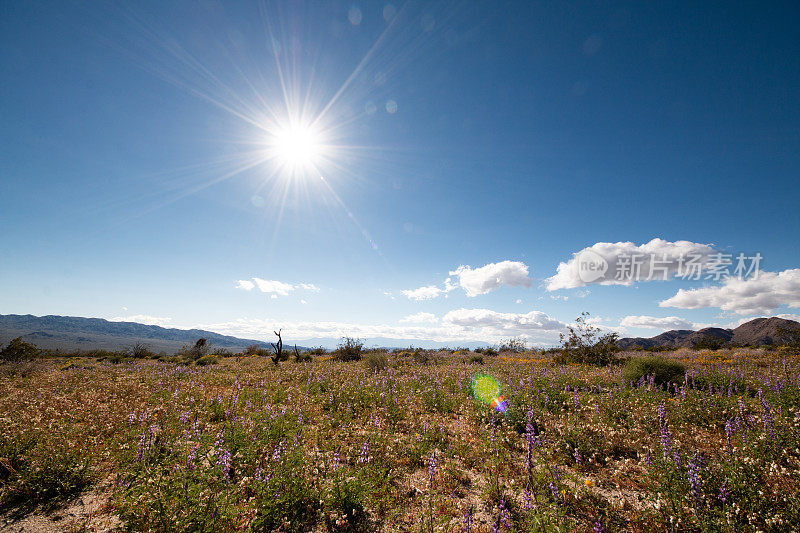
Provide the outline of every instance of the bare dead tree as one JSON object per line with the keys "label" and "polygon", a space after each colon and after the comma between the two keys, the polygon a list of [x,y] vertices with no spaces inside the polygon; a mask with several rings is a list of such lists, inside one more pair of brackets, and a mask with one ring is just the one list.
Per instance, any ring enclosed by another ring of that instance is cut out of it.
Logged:
{"label": "bare dead tree", "polygon": [[278,338],[278,343],[271,343],[272,347],[274,351],[275,355],[271,357],[272,361],[276,366],[280,362],[285,360],[287,356],[283,355],[283,344],[281,336],[281,329],[273,332]]}

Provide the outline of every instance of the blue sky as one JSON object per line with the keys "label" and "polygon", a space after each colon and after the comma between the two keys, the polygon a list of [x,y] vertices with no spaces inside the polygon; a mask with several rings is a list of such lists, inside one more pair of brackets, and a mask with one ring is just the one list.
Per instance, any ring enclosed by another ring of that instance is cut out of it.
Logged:
{"label": "blue sky", "polygon": [[[670,328],[734,324],[751,316],[794,315],[800,305],[800,215],[798,211],[800,156],[800,41],[796,38],[797,4],[733,6],[728,3],[473,3],[257,3],[253,2],[3,3],[1,7],[0,154],[3,196],[0,220],[0,313],[60,314],[134,320],[179,327],[198,326],[251,338],[265,338],[280,326],[293,338],[334,341],[343,335],[417,342],[495,341],[515,336],[548,345],[582,310],[624,335],[653,335]],[[667,281],[582,282],[574,276],[575,254],[589,248],[613,265],[620,254],[673,254]],[[760,275],[744,279],[676,279],[677,252],[699,253],[705,265],[713,253],[761,255]],[[299,131],[308,142],[299,159],[290,161],[284,146]]]}

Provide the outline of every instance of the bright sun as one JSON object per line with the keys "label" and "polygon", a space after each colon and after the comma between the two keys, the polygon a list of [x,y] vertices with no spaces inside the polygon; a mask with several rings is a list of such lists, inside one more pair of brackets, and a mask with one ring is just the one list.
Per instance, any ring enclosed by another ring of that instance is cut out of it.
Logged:
{"label": "bright sun", "polygon": [[275,154],[282,164],[292,169],[298,169],[313,166],[317,161],[322,152],[319,136],[313,128],[307,127],[294,126],[290,128],[284,129],[275,133],[274,144]]}

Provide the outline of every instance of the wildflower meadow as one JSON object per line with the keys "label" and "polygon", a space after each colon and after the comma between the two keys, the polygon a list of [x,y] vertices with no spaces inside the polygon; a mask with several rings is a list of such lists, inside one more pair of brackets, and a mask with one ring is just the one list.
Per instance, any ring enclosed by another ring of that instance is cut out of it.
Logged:
{"label": "wildflower meadow", "polygon": [[713,352],[684,349],[660,355],[677,369],[670,377],[644,372],[631,374],[631,361],[646,360],[648,353],[627,353],[607,367],[555,362],[548,354],[526,351],[477,355],[468,351],[391,352],[346,363],[324,355],[275,364],[266,356],[230,356],[203,366],[151,359],[53,358],[35,360],[21,370],[10,362],[0,366],[0,504],[5,513],[51,510],[87,491],[98,491],[103,502],[92,515],[64,521],[54,529],[99,530],[97,517],[105,517],[109,529],[144,531],[401,531],[441,532],[562,531],[791,531],[800,523],[800,358],[793,352],[730,348]]}

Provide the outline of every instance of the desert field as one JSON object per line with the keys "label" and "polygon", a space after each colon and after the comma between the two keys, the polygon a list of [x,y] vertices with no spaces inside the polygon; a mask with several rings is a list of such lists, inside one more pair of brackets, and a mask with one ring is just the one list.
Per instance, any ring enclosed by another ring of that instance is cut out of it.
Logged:
{"label": "desert field", "polygon": [[[275,365],[266,357],[230,357],[208,367],[147,360],[52,359],[2,365],[0,384],[0,475],[2,504],[9,529],[31,510],[40,522],[53,514],[60,529],[88,530],[199,531],[788,531],[800,523],[800,438],[800,367],[797,355],[756,350],[680,351],[665,354],[687,368],[679,383],[661,385],[651,376],[627,383],[618,365],[602,367],[554,363],[548,356],[534,352],[481,355],[452,351],[367,354],[363,361],[337,362],[326,356]],[[486,383],[489,375],[501,386],[506,408],[485,404],[473,383]],[[88,491],[96,502],[91,511],[59,517],[59,507]]]}

